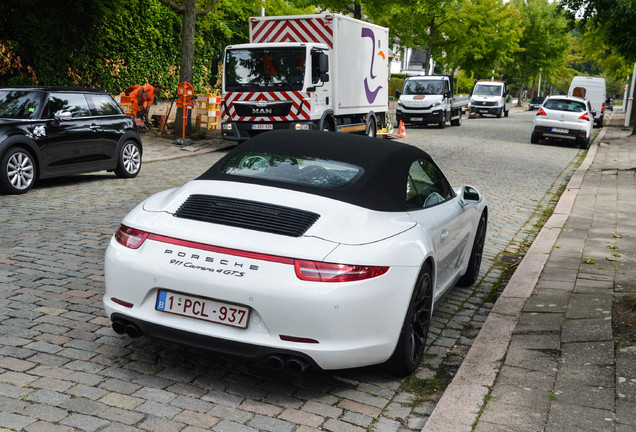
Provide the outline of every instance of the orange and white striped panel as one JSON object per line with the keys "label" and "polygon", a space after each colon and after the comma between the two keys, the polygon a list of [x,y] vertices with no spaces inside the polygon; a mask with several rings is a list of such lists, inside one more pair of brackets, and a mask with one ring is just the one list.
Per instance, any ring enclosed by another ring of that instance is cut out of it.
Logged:
{"label": "orange and white striped panel", "polygon": [[325,19],[324,17],[315,17],[313,18],[304,18],[280,20],[272,19],[258,19],[251,21],[251,35],[252,43],[280,42],[323,43],[333,49],[333,37],[332,20]]}

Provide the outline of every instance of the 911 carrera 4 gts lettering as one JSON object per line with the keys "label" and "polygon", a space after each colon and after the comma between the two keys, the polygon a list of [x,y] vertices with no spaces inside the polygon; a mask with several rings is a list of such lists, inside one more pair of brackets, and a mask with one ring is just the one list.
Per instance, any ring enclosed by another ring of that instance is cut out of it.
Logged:
{"label": "911 carrera 4 gts lettering", "polygon": [[[165,249],[164,254],[175,255],[180,258],[186,258],[192,260],[203,261],[207,263],[215,263],[221,266],[233,267],[242,269],[246,266],[249,270],[256,271],[259,269],[259,266],[253,264],[248,266],[241,262],[226,260],[228,259],[216,259],[210,256],[204,256],[197,254],[189,254],[185,252],[176,252],[170,249]],[[184,262],[183,261],[179,261],[178,264],[183,266]],[[177,264],[174,259],[169,263],[173,264]]]}
{"label": "911 carrera 4 gts lettering", "polygon": [[186,262],[175,259],[170,260],[170,264],[181,266],[186,268],[205,271],[227,275],[230,275],[238,277],[243,277],[246,273],[242,271],[218,268],[214,268],[198,265],[191,262]]}

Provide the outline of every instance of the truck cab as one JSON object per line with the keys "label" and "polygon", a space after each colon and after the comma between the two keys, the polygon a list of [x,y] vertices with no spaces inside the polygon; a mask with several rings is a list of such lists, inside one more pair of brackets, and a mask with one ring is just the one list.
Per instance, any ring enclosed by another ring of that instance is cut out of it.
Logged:
{"label": "truck cab", "polygon": [[478,115],[481,116],[485,114],[496,115],[498,119],[503,115],[508,118],[510,106],[506,101],[508,94],[505,83],[500,81],[477,81],[471,93],[470,104],[470,116]]}
{"label": "truck cab", "polygon": [[466,100],[463,104],[460,99],[454,97],[452,76],[442,75],[432,76],[414,76],[406,79],[401,92],[397,92],[397,102],[396,117],[398,122],[426,125],[432,123],[437,124],[440,128],[445,127],[446,122],[450,121],[453,126],[461,124],[462,107],[468,104]]}

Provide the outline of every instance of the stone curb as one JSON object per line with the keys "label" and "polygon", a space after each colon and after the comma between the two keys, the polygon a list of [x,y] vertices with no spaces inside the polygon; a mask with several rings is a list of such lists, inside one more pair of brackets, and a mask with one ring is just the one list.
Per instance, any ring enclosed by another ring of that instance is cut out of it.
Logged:
{"label": "stone curb", "polygon": [[471,431],[484,402],[484,398],[490,391],[497,377],[501,359],[505,358],[512,336],[526,301],[533,291],[554,246],[569,215],[582,183],[584,176],[594,159],[600,142],[603,138],[611,119],[610,117],[589,149],[585,159],[574,172],[552,215],[541,230],[498,299],[450,385],[446,389],[423,428],[421,432],[452,432]]}

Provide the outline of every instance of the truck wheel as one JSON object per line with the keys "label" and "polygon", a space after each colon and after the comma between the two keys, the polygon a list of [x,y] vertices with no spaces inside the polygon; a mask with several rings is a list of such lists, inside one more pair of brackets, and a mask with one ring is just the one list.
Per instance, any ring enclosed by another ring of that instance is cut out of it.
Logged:
{"label": "truck wheel", "polygon": [[501,118],[502,116],[502,112],[503,108],[501,109],[497,112],[497,118]]}
{"label": "truck wheel", "polygon": [[438,123],[438,127],[441,129],[445,128],[446,124],[446,113],[445,110],[442,114],[442,120]]}
{"label": "truck wheel", "polygon": [[369,137],[376,137],[376,131],[375,120],[373,119],[367,124],[366,129],[366,135]]}
{"label": "truck wheel", "polygon": [[458,118],[454,120],[451,120],[451,125],[454,126],[460,126],[462,122],[462,113],[461,108],[459,111]]}
{"label": "truck wheel", "polygon": [[509,110],[504,110],[504,116],[507,117],[509,116]]}

